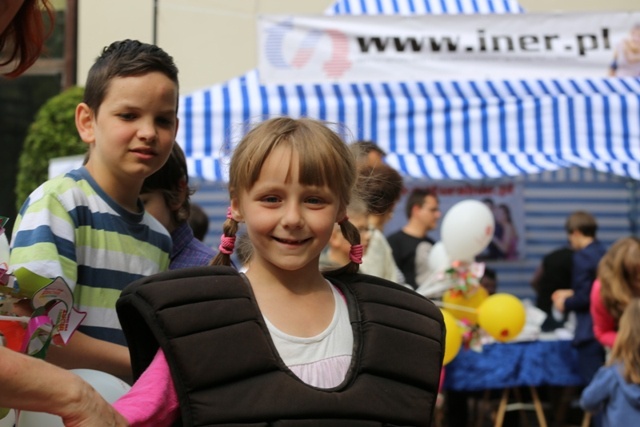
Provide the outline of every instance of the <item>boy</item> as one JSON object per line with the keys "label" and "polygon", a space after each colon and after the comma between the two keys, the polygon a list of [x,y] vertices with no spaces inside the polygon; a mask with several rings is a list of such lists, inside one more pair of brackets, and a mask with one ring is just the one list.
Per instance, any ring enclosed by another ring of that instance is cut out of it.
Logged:
{"label": "boy", "polygon": [[74,304],[77,309],[86,313],[86,317],[65,347],[49,347],[47,360],[66,368],[85,368],[101,370],[123,378],[129,377],[131,372],[129,355],[115,310],[115,303],[124,287],[132,280],[168,269],[171,240],[165,229],[149,214],[145,212],[139,194],[144,180],[163,165],[171,152],[177,131],[178,86],[177,69],[171,57],[159,47],[125,39],[108,46],[89,71],[83,102],[76,107],[75,120],[80,137],[90,147],[84,167],[47,181],[33,192],[20,210],[13,235],[10,264],[13,271],[23,266],[44,277],[63,277],[74,293]]}
{"label": "boy", "polygon": [[208,265],[215,255],[215,251],[197,239],[188,221],[191,213],[190,194],[194,193],[189,187],[186,161],[183,149],[175,143],[169,158],[161,169],[146,179],[143,184],[140,197],[144,204],[145,210],[155,217],[167,230],[171,236],[173,245],[170,257],[169,270],[188,267]]}
{"label": "boy", "polygon": [[574,250],[572,260],[571,289],[559,289],[553,292],[552,297],[553,306],[562,313],[575,312],[576,318],[576,326],[574,334],[573,343],[578,352],[578,372],[586,384],[590,382],[597,371],[604,364],[605,358],[605,350],[596,339],[593,330],[593,320],[590,313],[590,296],[593,283],[597,276],[597,269],[600,260],[606,252],[606,247],[596,238],[597,226],[596,220],[589,212],[578,211],[571,214],[566,221],[565,228],[571,248]]}

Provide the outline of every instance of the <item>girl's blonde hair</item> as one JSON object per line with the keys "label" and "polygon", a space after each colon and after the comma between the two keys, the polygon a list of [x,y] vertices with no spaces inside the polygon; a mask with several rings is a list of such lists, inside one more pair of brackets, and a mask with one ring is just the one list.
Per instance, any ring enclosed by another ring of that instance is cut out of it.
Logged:
{"label": "girl's blonde hair", "polygon": [[[338,197],[341,208],[347,207],[355,190],[356,176],[356,166],[354,156],[339,135],[322,122],[308,118],[295,119],[287,117],[280,117],[267,120],[259,124],[246,134],[235,149],[231,160],[229,174],[229,190],[230,198],[237,198],[242,191],[250,190],[258,179],[262,168],[268,156],[277,147],[287,147],[297,153],[299,161],[300,184],[315,186],[326,186]],[[353,245],[360,244],[360,236],[356,227],[347,220],[339,221],[343,235]],[[238,229],[238,222],[228,217],[223,226],[224,236],[235,237]],[[220,252],[212,261],[212,265],[230,265],[230,255]],[[339,271],[357,272],[358,264],[352,262]]]}
{"label": "girl's blonde hair", "polygon": [[626,237],[618,240],[612,245],[600,261],[598,267],[598,277],[601,283],[601,288],[600,295],[607,310],[616,320],[620,318],[625,308],[631,299],[640,297],[640,239],[633,237]]}
{"label": "girl's blonde hair", "polygon": [[608,365],[613,365],[617,363],[622,364],[623,368],[621,373],[626,382],[640,384],[640,298],[631,299],[620,318],[619,328]]}

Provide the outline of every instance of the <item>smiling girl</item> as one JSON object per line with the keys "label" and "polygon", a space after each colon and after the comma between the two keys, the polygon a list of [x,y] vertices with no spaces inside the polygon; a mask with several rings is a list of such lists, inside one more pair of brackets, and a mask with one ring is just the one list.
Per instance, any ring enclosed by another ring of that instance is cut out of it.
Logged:
{"label": "smiling girl", "polygon": [[[430,426],[443,356],[444,328],[440,311],[429,301],[405,288],[382,279],[356,274],[363,254],[358,230],[345,215],[357,181],[353,156],[339,136],[322,123],[311,119],[276,118],[263,122],[246,135],[236,149],[231,162],[229,186],[231,205],[215,267],[198,267],[161,274],[132,283],[123,294],[117,307],[130,344],[136,381],[130,393],[116,403],[116,407],[133,426],[191,425],[250,425],[381,426],[385,425]],[[323,274],[319,268],[319,257],[330,238],[336,222],[351,245],[350,264]],[[239,222],[243,224],[254,248],[245,276],[228,267]]]}

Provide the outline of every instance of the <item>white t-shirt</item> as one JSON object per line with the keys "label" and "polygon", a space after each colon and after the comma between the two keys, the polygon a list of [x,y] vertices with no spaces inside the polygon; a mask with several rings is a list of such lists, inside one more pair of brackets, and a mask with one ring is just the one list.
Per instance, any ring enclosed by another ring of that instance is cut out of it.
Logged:
{"label": "white t-shirt", "polygon": [[343,381],[350,366],[353,348],[353,335],[346,302],[344,298],[334,286],[330,284],[334,297],[336,308],[330,325],[322,332],[315,337],[298,337],[286,334],[277,328],[265,317],[265,321],[280,357],[290,370],[304,382],[310,385],[321,388],[332,388],[337,386]]}

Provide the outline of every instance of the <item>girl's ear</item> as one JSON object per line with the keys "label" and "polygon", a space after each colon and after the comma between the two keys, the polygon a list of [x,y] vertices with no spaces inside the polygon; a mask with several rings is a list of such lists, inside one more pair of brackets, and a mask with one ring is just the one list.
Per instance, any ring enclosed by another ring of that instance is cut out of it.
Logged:
{"label": "girl's ear", "polygon": [[232,197],[230,203],[231,211],[233,219],[237,222],[242,222],[243,220],[239,205],[239,201],[236,197]]}
{"label": "girl's ear", "polygon": [[334,221],[338,223],[341,221],[347,216],[346,207],[341,207],[338,212],[337,214],[336,221]]}
{"label": "girl's ear", "polygon": [[76,127],[81,138],[83,142],[90,144],[95,142],[94,119],[94,112],[88,105],[84,103],[80,103],[76,108],[75,115],[75,119]]}

